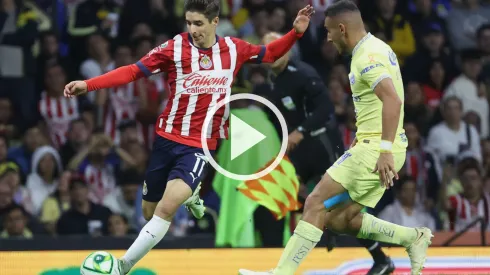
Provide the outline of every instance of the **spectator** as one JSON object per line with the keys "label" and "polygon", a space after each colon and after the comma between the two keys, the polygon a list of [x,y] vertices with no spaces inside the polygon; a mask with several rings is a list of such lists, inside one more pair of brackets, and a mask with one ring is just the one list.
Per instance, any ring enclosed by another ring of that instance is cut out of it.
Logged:
{"label": "spectator", "polygon": [[408,82],[405,91],[405,104],[404,109],[406,118],[410,118],[421,132],[424,133],[429,130],[429,123],[432,116],[432,113],[428,106],[424,104],[425,98],[421,87],[419,83],[415,82]]}
{"label": "spectator", "polygon": [[487,86],[490,86],[490,23],[488,24],[483,25],[478,29],[477,34],[478,48],[481,52],[483,57],[483,62],[482,77],[484,81]]}
{"label": "spectator", "polygon": [[129,227],[128,220],[126,217],[120,214],[112,214],[109,219],[108,224],[109,235],[115,237],[124,237],[128,235],[129,234],[135,234],[136,232]]}
{"label": "spectator", "polygon": [[345,119],[344,123],[339,123],[339,128],[341,135],[344,147],[345,148],[350,148],[350,147],[356,136],[356,129],[357,131],[356,122],[356,117],[355,108],[352,100],[348,100],[346,107],[345,118]]}
{"label": "spectator", "polygon": [[431,217],[429,213],[424,210],[423,206],[416,203],[421,201],[417,200],[419,190],[418,189],[415,179],[410,177],[406,177],[399,180],[395,187],[395,200],[392,204],[387,206],[384,210],[380,212],[379,217],[381,219],[407,227],[427,227],[435,231],[435,220]]}
{"label": "spectator", "polygon": [[121,18],[119,26],[119,40],[125,42],[129,42],[130,37],[129,36],[132,32],[134,27],[139,23],[144,23],[145,25],[149,25],[150,29],[158,33],[167,33],[171,38],[180,32],[180,21],[175,18],[180,16],[172,13],[174,6],[183,9],[183,3],[179,4],[174,1],[154,0],[145,1],[135,0],[126,0],[121,13]]}
{"label": "spectator", "polygon": [[18,127],[19,123],[15,121],[13,116],[14,114],[12,107],[13,107],[9,98],[5,97],[0,97],[0,134],[4,135],[10,139],[11,139],[18,136],[20,130]]}
{"label": "spectator", "polygon": [[59,64],[65,69],[67,73],[68,79],[72,79],[76,78],[77,74],[71,61],[69,57],[65,57],[61,55],[60,42],[55,32],[51,31],[47,31],[40,34],[40,53],[37,58],[37,67],[36,90],[39,92],[43,90],[44,86],[44,80],[43,73],[45,69],[55,64]]}
{"label": "spectator", "polygon": [[268,25],[268,14],[266,10],[264,9],[258,9],[251,14],[251,20],[253,27],[253,31],[244,35],[244,40],[252,44],[260,44],[261,42],[262,37],[268,32],[269,32]]}
{"label": "spectator", "polygon": [[85,147],[87,146],[90,138],[90,133],[89,129],[88,124],[84,118],[79,118],[70,122],[69,129],[67,135],[67,140],[60,150],[60,155],[62,162],[63,167],[67,167],[71,159],[77,154]]}
{"label": "spectator", "polygon": [[351,100],[347,98],[347,94],[342,86],[341,82],[336,79],[332,79],[329,83],[329,93],[330,99],[333,105],[334,105],[335,115],[337,123],[343,123],[346,121],[347,105],[347,100]]}
{"label": "spectator", "polygon": [[[321,50],[321,59],[317,59],[318,61],[312,64],[318,72],[323,79],[327,80],[331,72],[337,58],[338,58],[339,54],[338,50],[335,47],[333,43],[329,42],[327,38],[325,37],[322,42],[320,52]],[[327,81],[324,82],[327,83]]]}
{"label": "spectator", "polygon": [[[118,178],[119,186],[112,192],[104,198],[103,204],[110,209],[114,213],[120,214],[130,221],[135,221],[135,205],[137,193],[139,188],[141,188],[144,177],[135,170],[131,168],[131,170],[122,171]],[[134,224],[131,224],[130,228],[136,229],[138,225]]]}
{"label": "spectator", "polygon": [[[114,69],[115,67],[114,61],[113,61],[109,51],[109,42],[106,37],[99,33],[96,33],[89,36],[87,40],[88,54],[89,58],[84,61],[83,62],[80,67],[80,74],[83,78],[87,79],[95,77],[103,74]],[[96,104],[102,106],[104,102],[101,98],[105,97],[105,90],[103,91],[99,91],[96,93],[88,93],[88,97],[91,102]]]}
{"label": "spectator", "polygon": [[333,67],[330,76],[331,80],[335,79],[339,81],[342,85],[344,89],[350,92],[350,83],[348,75],[346,66],[341,62],[337,61],[335,65]]}
{"label": "spectator", "polygon": [[94,134],[88,146],[79,152],[70,162],[67,169],[79,171],[85,178],[89,187],[89,195],[91,200],[96,203],[102,203],[105,197],[112,192],[116,186],[116,176],[119,170],[121,161],[134,165],[132,158],[126,151],[118,147],[113,150],[112,149],[114,145],[112,140],[107,136],[103,134]]}
{"label": "spectator", "polygon": [[283,8],[278,6],[279,7],[274,7],[270,13],[269,14],[268,25],[268,29],[273,32],[282,33],[282,32],[287,31],[286,24],[286,12]]}
{"label": "spectator", "polygon": [[34,208],[32,202],[31,195],[28,190],[28,189],[23,186],[21,181],[22,177],[19,166],[13,162],[6,162],[0,165],[0,181],[9,185],[13,192],[13,198],[15,203],[21,206],[30,213],[34,213]]}
{"label": "spectator", "polygon": [[403,77],[405,81],[415,81],[419,82],[426,81],[427,77],[427,72],[429,72],[432,64],[435,60],[439,60],[443,65],[449,78],[453,77],[455,73],[454,57],[448,47],[445,46],[445,37],[441,26],[435,23],[425,26],[424,30],[421,34],[421,44],[415,53],[407,58],[403,72]]}
{"label": "spectator", "polygon": [[378,11],[378,15],[371,23],[370,27],[375,36],[382,40],[386,41],[396,54],[400,64],[403,65],[406,58],[415,52],[415,39],[409,21],[400,14],[395,12],[395,9],[397,2],[396,0],[376,0],[376,3]]}
{"label": "spectator", "polygon": [[440,31],[446,36],[445,21],[438,15],[432,4],[432,0],[414,0],[414,10],[410,16],[410,23],[413,29],[414,36],[416,41],[420,43],[426,31],[427,26],[435,25],[440,26],[441,30]]}
{"label": "spectator", "polygon": [[[478,160],[470,157],[462,160],[458,166],[458,175],[463,187],[463,192],[449,197],[449,198],[445,204],[446,209],[449,213],[451,230],[458,231],[464,228],[478,217],[484,217],[486,224],[486,230],[490,231],[489,215],[490,211],[490,196],[483,191],[483,181],[480,166]],[[478,224],[470,230],[476,231],[480,229]]]}
{"label": "spectator", "polygon": [[0,238],[20,238],[29,239],[33,238],[33,233],[28,229],[27,224],[27,219],[25,211],[22,207],[14,205],[7,212],[3,221],[3,225],[4,229],[0,234]]}
{"label": "spectator", "polygon": [[460,5],[455,5],[446,18],[448,30],[452,46],[458,51],[463,49],[474,48],[477,46],[476,41],[476,34],[479,27],[489,22],[490,14],[490,7],[480,5],[480,0],[463,0]]}
{"label": "spectator", "polygon": [[68,171],[64,171],[60,177],[59,183],[56,191],[44,200],[41,211],[40,215],[40,219],[48,233],[52,234],[56,234],[56,224],[62,214],[70,209],[71,203],[70,190],[69,192],[70,181],[75,178],[72,172]]}
{"label": "spectator", "polygon": [[41,99],[39,103],[39,113],[43,119],[52,143],[55,148],[58,148],[66,142],[66,137],[69,126],[72,120],[78,118],[80,114],[79,110],[80,102],[79,97],[69,98],[63,97],[63,92],[66,81],[66,75],[61,65],[55,64],[46,69],[45,74],[45,91],[41,95]]}
{"label": "spectator", "polygon": [[425,98],[425,104],[430,108],[432,112],[440,107],[439,105],[442,98],[444,89],[448,86],[448,78],[446,68],[443,63],[440,59],[435,59],[430,66],[428,76],[425,82],[422,87]]}
{"label": "spectator", "polygon": [[466,151],[470,152],[479,160],[481,160],[482,153],[481,155],[480,139],[476,129],[462,121],[462,110],[463,108],[461,100],[456,97],[449,97],[443,100],[442,110],[444,121],[436,125],[430,130],[427,142],[427,146],[436,153],[441,163],[448,162],[454,162],[455,158]]}
{"label": "spectator", "polygon": [[488,139],[484,140],[481,141],[481,142],[483,165],[483,175],[485,175],[488,177],[490,174],[490,140]]}
{"label": "spectator", "polygon": [[26,186],[29,191],[33,205],[33,214],[37,215],[40,213],[44,200],[54,192],[57,188],[62,169],[61,159],[58,152],[52,146],[42,146],[35,151],[32,158],[32,170],[27,179]]}
{"label": "spectator", "polygon": [[71,12],[67,28],[68,33],[70,36],[70,45],[71,55],[74,60],[74,65],[80,64],[83,59],[87,56],[86,48],[87,38],[93,34],[100,32],[108,35],[113,27],[117,26],[118,16],[114,2],[109,0],[86,0],[75,7]]}
{"label": "spectator", "polygon": [[89,191],[87,183],[81,179],[75,179],[70,182],[71,209],[61,215],[57,225],[57,233],[61,235],[86,234],[95,237],[108,234],[108,224],[109,218],[112,214],[110,210],[104,206],[91,202],[89,198]]}
{"label": "spectator", "polygon": [[146,167],[148,166],[149,154],[148,150],[143,144],[139,143],[132,143],[128,148],[127,152],[132,156],[132,162],[124,162],[123,164],[126,169],[131,168],[131,167],[137,170],[140,174],[144,174],[146,171]]}
{"label": "spectator", "polygon": [[480,117],[482,121],[481,137],[484,138],[488,137],[489,133],[489,106],[484,93],[482,95],[479,89],[479,83],[478,78],[481,72],[482,66],[480,53],[476,50],[466,50],[461,53],[462,65],[462,74],[455,79],[448,87],[445,92],[444,97],[456,96],[462,101],[463,107],[463,114],[469,111],[475,111]]}
{"label": "spectator", "polygon": [[3,218],[4,216],[8,211],[12,205],[14,205],[13,195],[13,191],[11,187],[7,183],[0,181],[0,226],[2,226],[3,222]]}
{"label": "spectator", "polygon": [[416,181],[418,193],[417,201],[424,204],[426,210],[430,211],[434,209],[438,200],[440,181],[440,165],[437,161],[437,159],[431,151],[424,148],[424,143],[419,130],[415,123],[407,121],[404,125],[405,132],[408,139],[407,153],[406,160],[404,167],[404,171],[406,175],[411,177]]}
{"label": "spectator", "polygon": [[8,155],[8,151],[9,141],[6,136],[2,135],[0,135],[0,165],[5,163],[7,160]]}
{"label": "spectator", "polygon": [[31,161],[32,155],[36,149],[41,146],[46,145],[48,141],[41,131],[37,125],[28,129],[24,135],[22,144],[20,146],[16,147],[9,148],[8,153],[8,158],[18,164],[21,168],[22,174],[27,175],[31,172]]}

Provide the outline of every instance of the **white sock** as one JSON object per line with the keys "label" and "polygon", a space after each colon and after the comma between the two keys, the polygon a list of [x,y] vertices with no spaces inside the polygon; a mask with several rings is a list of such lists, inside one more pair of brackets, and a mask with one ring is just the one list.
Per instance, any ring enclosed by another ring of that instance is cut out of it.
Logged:
{"label": "white sock", "polygon": [[161,241],[167,232],[170,226],[171,222],[165,220],[155,215],[154,215],[150,221],[143,227],[138,236],[126,253],[122,258],[125,263],[125,268],[124,272],[129,272],[129,268],[130,269],[139,261],[156,245]]}

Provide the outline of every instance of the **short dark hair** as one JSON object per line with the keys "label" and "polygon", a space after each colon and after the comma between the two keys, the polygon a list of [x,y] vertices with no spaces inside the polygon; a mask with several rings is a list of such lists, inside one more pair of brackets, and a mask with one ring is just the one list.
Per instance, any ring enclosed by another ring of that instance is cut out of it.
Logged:
{"label": "short dark hair", "polygon": [[478,174],[478,175],[482,176],[482,171],[479,163],[477,159],[473,157],[466,157],[459,161],[459,162],[457,166],[457,172],[459,177],[460,177],[467,171],[472,170],[476,170]]}
{"label": "short dark hair", "polygon": [[442,103],[443,105],[442,104],[443,109],[447,108],[448,103],[452,101],[458,102],[462,111],[463,107],[463,103],[462,101],[459,97],[453,96],[448,96],[448,97],[444,99]]}
{"label": "short dark hair", "polygon": [[211,22],[214,18],[219,16],[220,12],[220,0],[186,0],[184,4],[184,11],[188,13],[188,11],[201,13]]}
{"label": "short dark hair", "polygon": [[401,177],[400,178],[396,183],[395,182],[394,188],[396,192],[398,192],[402,191],[402,188],[405,183],[410,182],[415,182],[416,184],[416,180],[415,178],[411,176],[406,175]]}
{"label": "short dark hair", "polygon": [[326,17],[332,17],[348,12],[359,12],[359,10],[357,6],[353,1],[349,0],[340,0],[336,1],[327,8],[324,13]]}
{"label": "short dark hair", "polygon": [[490,30],[490,23],[486,23],[488,24],[484,24],[479,27],[476,33],[477,40],[478,39],[480,39],[483,34],[484,31],[489,30]]}

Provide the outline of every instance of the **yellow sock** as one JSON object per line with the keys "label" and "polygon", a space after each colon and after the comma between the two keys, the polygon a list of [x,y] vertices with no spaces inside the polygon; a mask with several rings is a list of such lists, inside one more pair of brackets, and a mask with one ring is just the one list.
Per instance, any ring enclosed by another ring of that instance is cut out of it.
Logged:
{"label": "yellow sock", "polygon": [[295,230],[293,235],[288,242],[276,268],[274,270],[273,275],[293,275],[303,260],[310,252],[316,245],[320,241],[323,231],[312,225],[304,221],[300,221],[297,226]]}
{"label": "yellow sock", "polygon": [[377,218],[367,213],[363,213],[362,225],[357,237],[361,239],[367,239],[389,243],[393,244],[397,244],[401,245],[405,247],[409,246],[417,237],[417,231],[413,228],[406,227],[391,223]]}

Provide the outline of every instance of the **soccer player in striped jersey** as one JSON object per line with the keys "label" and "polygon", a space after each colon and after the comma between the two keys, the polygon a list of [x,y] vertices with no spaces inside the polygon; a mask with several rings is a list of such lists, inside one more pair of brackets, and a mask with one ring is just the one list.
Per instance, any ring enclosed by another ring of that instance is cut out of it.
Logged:
{"label": "soccer player in striped jersey", "polygon": [[230,37],[217,37],[216,30],[219,20],[220,0],[186,0],[184,6],[188,32],[182,33],[152,50],[135,64],[121,67],[105,74],[85,81],[75,81],[66,85],[64,92],[66,97],[73,97],[91,91],[123,85],[142,77],[163,72],[168,73],[171,90],[167,106],[156,122],[156,131],[158,135],[153,146],[143,188],[143,215],[148,221],[133,244],[119,262],[120,274],[125,274],[164,237],[179,206],[185,204],[196,218],[202,218],[204,211],[203,203],[199,196],[200,183],[208,161],[203,152],[201,141],[202,126],[207,116],[212,116],[206,135],[209,149],[215,150],[219,138],[227,138],[229,108],[228,103],[214,114],[210,112],[219,101],[229,98],[234,78],[242,65],[246,63],[274,62],[289,51],[296,41],[306,30],[314,10],[310,5],[300,10],[293,24],[293,29],[281,38],[265,46],[253,45],[239,39]]}

